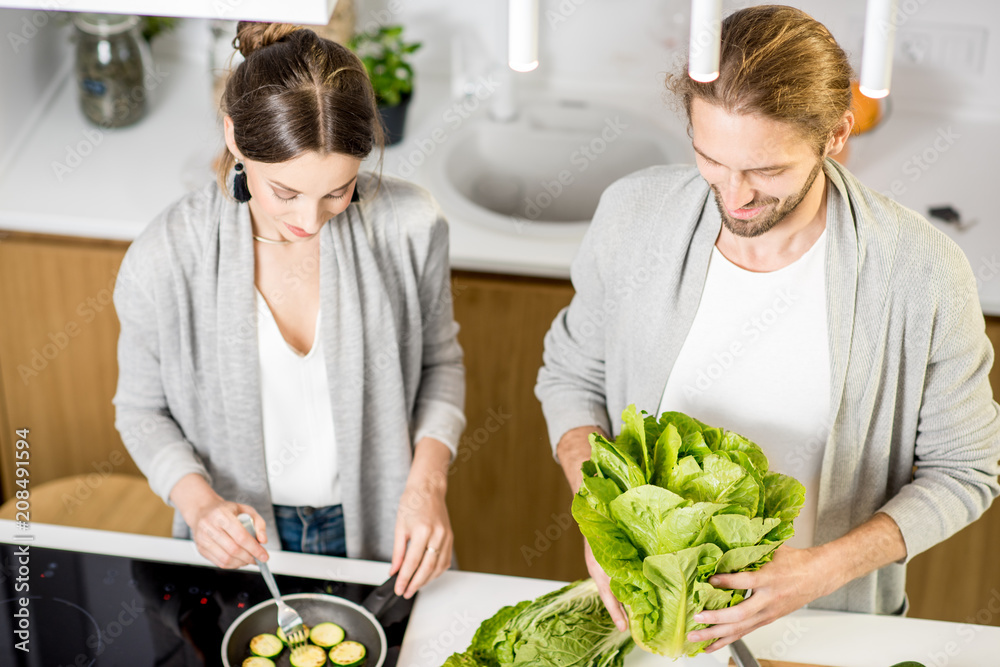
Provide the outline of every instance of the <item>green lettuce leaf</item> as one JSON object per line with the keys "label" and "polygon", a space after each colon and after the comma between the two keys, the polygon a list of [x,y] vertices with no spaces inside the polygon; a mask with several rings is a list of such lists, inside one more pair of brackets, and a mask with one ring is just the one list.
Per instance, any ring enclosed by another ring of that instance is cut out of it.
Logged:
{"label": "green lettuce leaf", "polygon": [[697,502],[684,507],[679,507],[669,512],[662,523],[658,526],[657,537],[657,549],[654,553],[659,554],[673,552],[690,547],[695,544],[698,538],[713,515],[726,508],[726,504]]}
{"label": "green lettuce leaf", "polygon": [[[674,424],[667,424],[659,432],[654,442],[654,452],[652,468],[649,474],[649,483],[655,485],[667,488],[670,471],[676,467],[678,460],[678,456],[682,441],[681,437]],[[647,429],[647,443],[651,432]],[[647,424],[651,421],[647,418]],[[657,424],[661,423],[653,421]]]}
{"label": "green lettuce leaf", "polygon": [[698,537],[698,543],[710,542],[715,544],[725,551],[746,546],[750,546],[760,543],[764,536],[780,523],[779,519],[751,518],[738,514],[719,514],[712,517]]}
{"label": "green lettuce leaf", "polygon": [[686,639],[688,633],[705,626],[693,622],[693,616],[700,611],[699,604],[703,606],[704,590],[696,600],[696,585],[699,581],[699,565],[714,566],[722,555],[722,550],[713,544],[703,544],[675,552],[647,557],[644,562],[643,573],[657,588],[659,606],[661,613],[655,625],[648,623],[646,618],[629,618],[633,628],[633,639],[646,650],[665,655],[679,656],[689,653],[696,648]]}
{"label": "green lettuce leaf", "polygon": [[628,610],[633,637],[644,649],[674,658],[701,652],[707,643],[687,643],[686,634],[701,627],[692,617],[702,609],[719,609],[741,603],[745,591],[717,589],[707,581],[714,574],[757,570],[772,559],[774,553],[794,532],[793,523],[805,500],[805,488],[795,479],[770,470],[766,456],[758,445],[738,434],[708,425],[680,412],[665,412],[656,419],[629,406],[622,415],[624,426],[614,442],[592,435],[592,460],[583,466],[584,481],[573,502],[573,513],[598,562],[611,579],[611,590]]}
{"label": "green lettuce leaf", "polygon": [[683,495],[700,501],[730,504],[743,508],[740,512],[751,516],[755,516],[760,494],[760,489],[754,477],[745,469],[738,464],[731,461],[726,457],[711,453],[704,460],[702,474],[694,476],[688,480],[683,489]]}
{"label": "green lettuce leaf", "polygon": [[759,473],[762,476],[768,472],[768,462],[766,457],[760,447],[751,441],[733,432],[729,431],[722,436],[716,451],[739,452],[745,454],[754,467]]}
{"label": "green lettuce leaf", "polygon": [[[641,479],[643,484],[648,480],[648,472],[651,467],[650,454],[646,444],[646,429],[643,417],[635,409],[633,405],[623,412],[623,427],[614,443],[615,447],[624,458],[635,463],[642,475]],[[632,487],[640,485],[633,483]],[[640,478],[636,477],[635,482]]]}
{"label": "green lettuce leaf", "polygon": [[595,433],[590,436],[592,448],[592,455],[591,459],[599,470],[601,476],[614,480],[623,491],[645,483],[645,476],[636,460],[626,455],[611,442],[599,434]]}
{"label": "green lettuce leaf", "polygon": [[644,485],[629,490],[615,498],[609,504],[611,517],[639,550],[642,558],[649,554],[660,553],[657,549],[659,526],[663,524],[671,510],[688,502],[684,498],[666,489],[652,485]]}
{"label": "green lettuce leaf", "polygon": [[792,521],[797,517],[805,500],[805,487],[795,478],[778,473],[770,472],[765,475],[764,481],[765,485],[765,517],[776,517],[784,521]]}
{"label": "green lettuce leaf", "polygon": [[772,553],[780,545],[776,543],[769,543],[735,548],[725,552],[718,562],[716,573],[729,573],[759,569],[760,565],[769,560]]}
{"label": "green lettuce leaf", "polygon": [[619,497],[622,493],[616,483],[609,479],[597,477],[584,477],[580,491],[580,496],[584,498],[588,505],[605,517],[610,518],[611,516],[609,505],[615,498]]}
{"label": "green lettuce leaf", "polygon": [[704,429],[702,424],[695,419],[683,413],[677,412],[664,412],[660,417],[659,421],[664,424],[673,424],[682,438],[690,434],[695,433],[701,434]]}
{"label": "green lettuce leaf", "polygon": [[596,583],[590,579],[574,583],[534,600],[503,608],[479,627],[467,651],[449,656],[443,667],[504,667],[508,666],[569,667],[621,667],[633,644],[630,633],[617,630],[598,594]]}

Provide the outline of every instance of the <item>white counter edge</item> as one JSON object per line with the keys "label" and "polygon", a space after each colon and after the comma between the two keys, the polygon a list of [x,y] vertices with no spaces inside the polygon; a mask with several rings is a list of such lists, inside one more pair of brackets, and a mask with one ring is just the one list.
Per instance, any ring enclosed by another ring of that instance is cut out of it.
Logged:
{"label": "white counter edge", "polygon": [[[215,567],[198,553],[192,541],[38,523],[31,523],[26,531],[10,520],[0,520],[0,543],[129,557],[155,561],[188,564],[207,567]],[[270,551],[269,567],[276,573],[373,585],[382,584],[388,577],[389,563],[276,551]],[[245,566],[243,570],[257,572],[256,566]]]}

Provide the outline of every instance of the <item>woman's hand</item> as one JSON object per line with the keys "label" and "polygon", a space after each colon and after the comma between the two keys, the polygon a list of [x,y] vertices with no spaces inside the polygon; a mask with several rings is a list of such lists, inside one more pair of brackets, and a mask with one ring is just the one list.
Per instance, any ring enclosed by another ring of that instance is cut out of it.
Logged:
{"label": "woman's hand", "polygon": [[390,575],[398,573],[395,593],[409,599],[426,583],[443,573],[451,564],[453,537],[445,499],[447,484],[447,472],[452,453],[442,442],[424,437],[416,446],[413,464],[400,502],[395,529],[395,537]]}
{"label": "woman's hand", "polygon": [[[191,530],[193,539],[199,552],[214,565],[224,568],[235,568],[253,563],[255,558],[265,562],[269,555],[261,545],[267,541],[264,520],[254,508],[248,505],[226,501],[216,493],[202,476],[193,473],[181,478],[171,491],[170,498],[179,511]],[[236,516],[245,512],[253,519],[257,540],[252,539]]]}

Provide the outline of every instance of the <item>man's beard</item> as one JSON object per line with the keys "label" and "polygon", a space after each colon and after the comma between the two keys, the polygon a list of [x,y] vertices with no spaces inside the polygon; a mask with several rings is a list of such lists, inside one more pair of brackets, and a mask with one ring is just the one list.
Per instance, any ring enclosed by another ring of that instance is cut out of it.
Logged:
{"label": "man's beard", "polygon": [[749,220],[743,220],[732,217],[722,202],[722,198],[716,186],[711,186],[715,196],[716,204],[725,227],[733,235],[745,238],[759,237],[769,231],[792,212],[803,200],[809,191],[820,172],[823,160],[819,160],[809,175],[803,188],[797,193],[785,199],[783,204],[777,199],[773,198],[752,202],[743,208],[754,208],[778,203],[779,205],[769,212],[763,212]]}

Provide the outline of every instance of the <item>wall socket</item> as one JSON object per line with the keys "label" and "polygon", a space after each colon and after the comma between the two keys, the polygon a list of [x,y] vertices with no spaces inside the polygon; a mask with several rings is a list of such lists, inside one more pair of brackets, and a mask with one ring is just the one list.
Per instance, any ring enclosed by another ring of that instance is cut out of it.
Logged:
{"label": "wall socket", "polygon": [[896,37],[895,55],[901,65],[912,65],[952,72],[960,72],[980,74],[984,71],[986,46],[988,32],[986,28],[966,25],[945,25],[923,24],[914,22],[898,27]]}
{"label": "wall socket", "polygon": [[[911,67],[958,74],[982,74],[985,68],[986,48],[989,31],[986,27],[964,24],[943,24],[912,21],[907,20],[897,27],[895,38],[894,61],[896,66]],[[853,34],[858,35],[856,47],[857,53],[861,53],[865,18],[858,16],[851,19]]]}

